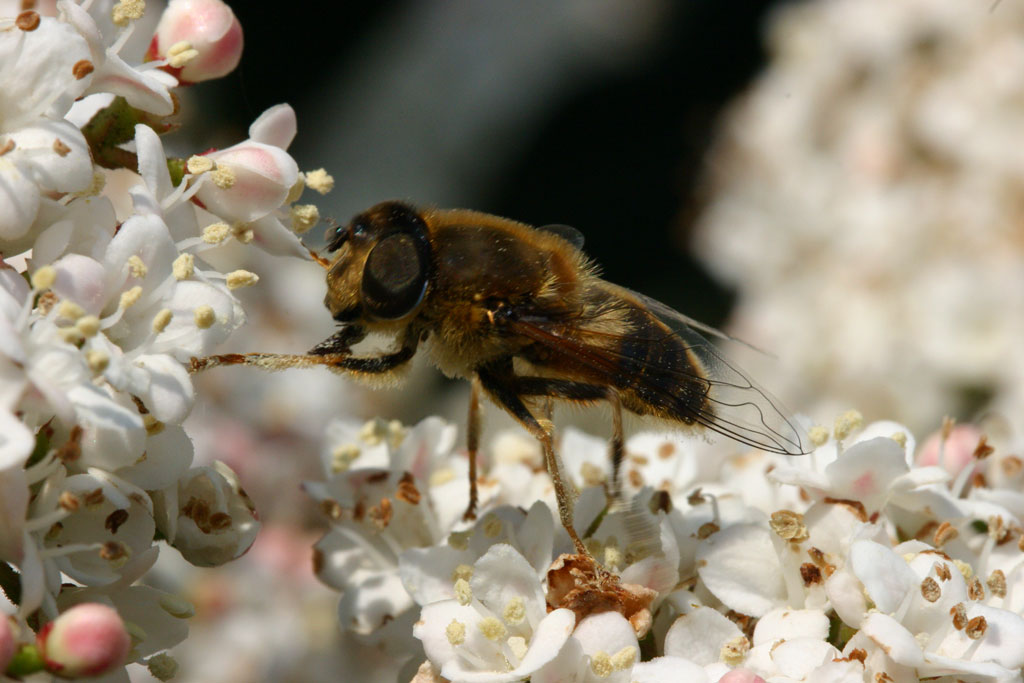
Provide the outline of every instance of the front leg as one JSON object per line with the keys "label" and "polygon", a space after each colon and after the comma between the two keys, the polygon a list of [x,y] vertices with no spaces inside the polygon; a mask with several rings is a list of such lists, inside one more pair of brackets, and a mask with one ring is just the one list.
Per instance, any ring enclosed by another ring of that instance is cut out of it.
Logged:
{"label": "front leg", "polygon": [[247,365],[268,371],[323,366],[335,372],[368,375],[384,379],[390,374],[397,375],[415,354],[419,338],[416,334],[403,334],[401,348],[395,352],[378,356],[354,357],[350,355],[349,344],[358,342],[366,336],[363,328],[347,327],[315,347],[309,354],[286,354],[258,353],[216,355],[200,358],[192,357],[190,365],[190,374],[223,365]]}
{"label": "front leg", "polygon": [[356,325],[346,325],[337,331],[335,334],[313,347],[308,353],[312,355],[343,354],[349,354],[351,351],[351,346],[365,339],[367,335],[367,331],[364,327]]}

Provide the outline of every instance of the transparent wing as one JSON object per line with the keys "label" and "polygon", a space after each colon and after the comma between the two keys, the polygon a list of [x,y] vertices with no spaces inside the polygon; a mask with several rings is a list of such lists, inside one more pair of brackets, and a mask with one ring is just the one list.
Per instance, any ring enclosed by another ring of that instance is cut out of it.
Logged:
{"label": "transparent wing", "polygon": [[[654,300],[601,280],[605,303],[597,311],[520,317],[515,323],[518,332],[544,345],[549,352],[561,356],[568,362],[585,367],[589,374],[612,386],[630,389],[658,410],[651,412],[699,424],[742,443],[770,452],[792,455],[806,454],[809,440],[778,400],[740,369],[697,330],[724,336]],[[613,331],[616,326],[607,324],[610,319],[627,321],[623,332]]]}

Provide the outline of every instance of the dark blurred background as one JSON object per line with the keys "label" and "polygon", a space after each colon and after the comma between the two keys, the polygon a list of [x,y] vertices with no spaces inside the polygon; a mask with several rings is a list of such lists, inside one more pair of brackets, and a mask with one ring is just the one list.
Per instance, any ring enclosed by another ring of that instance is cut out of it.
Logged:
{"label": "dark blurred background", "polygon": [[586,234],[586,248],[610,280],[645,293],[713,326],[723,323],[732,298],[687,252],[687,226],[701,204],[702,160],[715,135],[716,120],[727,102],[745,88],[763,64],[762,28],[773,3],[754,0],[528,0],[513,2],[383,0],[371,3],[331,3],[331,14],[318,21],[308,13],[252,1],[233,5],[244,28],[246,45],[240,68],[226,78],[198,87],[210,120],[230,122],[224,144],[243,138],[250,122],[268,106],[287,100],[298,113],[299,135],[291,149],[303,170],[326,167],[338,184],[327,198],[314,197],[322,213],[341,222],[379,200],[401,197],[418,203],[475,208],[535,224],[567,223]]}

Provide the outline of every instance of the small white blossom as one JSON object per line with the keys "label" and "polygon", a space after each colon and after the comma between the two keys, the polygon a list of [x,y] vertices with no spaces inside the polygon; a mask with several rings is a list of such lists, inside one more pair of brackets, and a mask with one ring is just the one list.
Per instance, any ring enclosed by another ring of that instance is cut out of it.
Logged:
{"label": "small white blossom", "polygon": [[530,676],[555,658],[566,644],[575,626],[575,615],[567,608],[546,612],[543,588],[533,568],[513,547],[497,543],[474,564],[465,599],[442,600],[425,605],[413,632],[422,642],[428,658],[449,680],[511,682]]}

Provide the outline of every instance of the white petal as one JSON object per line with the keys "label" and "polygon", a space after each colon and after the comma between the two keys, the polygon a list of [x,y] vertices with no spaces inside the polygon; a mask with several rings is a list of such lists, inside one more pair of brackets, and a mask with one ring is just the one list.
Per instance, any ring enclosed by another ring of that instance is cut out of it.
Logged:
{"label": "white petal", "polygon": [[46,574],[36,541],[33,537],[26,532],[22,544],[25,551],[19,563],[21,596],[21,601],[18,607],[18,613],[25,618],[36,611],[42,604],[46,591],[45,580]]}
{"label": "white petal", "polygon": [[880,437],[852,445],[836,460],[824,469],[831,483],[831,492],[834,497],[862,501],[870,514],[878,509],[885,503],[892,485],[897,478],[909,471],[904,450],[896,441],[887,437]]}
{"label": "white petal", "polygon": [[889,549],[872,541],[860,540],[851,545],[850,558],[851,569],[864,585],[866,591],[879,610],[886,613],[893,613],[919,583],[916,576],[903,559]]}
{"label": "white petal", "polygon": [[[107,292],[111,299],[108,308],[117,306],[120,292],[135,286],[142,286],[142,296],[132,308],[136,311],[145,309],[163,296],[161,286],[171,278],[173,260],[179,256],[166,225],[160,216],[149,214],[135,214],[123,223],[117,233],[110,242],[104,257],[104,267],[107,272]],[[146,269],[145,275],[141,278],[133,276],[129,261],[133,257],[139,257]],[[148,324],[143,332],[148,335]]]}
{"label": "white petal", "polygon": [[145,370],[150,376],[147,391],[140,395],[144,404],[154,417],[162,422],[179,424],[188,416],[194,401],[194,392],[188,371],[176,360],[167,354],[139,355],[134,361],[135,365]]}
{"label": "white petal", "polygon": [[410,596],[403,588],[397,572],[393,570],[366,572],[362,581],[348,587],[343,593],[338,608],[340,627],[362,634],[368,634],[397,618],[414,604]]}
{"label": "white petal", "polygon": [[430,603],[455,598],[453,573],[458,564],[471,564],[473,558],[465,551],[459,551],[446,544],[424,548],[413,548],[405,550],[399,558],[399,573],[404,588],[418,604],[425,605]]}
{"label": "white petal", "polygon": [[0,196],[4,197],[0,204],[0,241],[4,246],[4,253],[16,254],[31,247],[33,236],[27,233],[36,217],[40,203],[40,188],[22,173],[20,169],[9,161],[0,158]]}
{"label": "white petal", "polygon": [[888,420],[875,421],[862,429],[854,438],[849,445],[870,440],[877,437],[886,437],[890,438],[901,433],[905,439],[905,444],[903,448],[908,465],[912,463],[916,442],[914,436],[908,428],[900,423]]}
{"label": "white petal", "polygon": [[770,536],[770,532],[766,527],[750,524],[738,524],[714,533],[701,543],[698,549],[698,572],[708,589],[727,606],[741,613],[759,617],[782,603],[786,595],[781,565]]}
{"label": "white petal", "polygon": [[466,681],[466,683],[487,683],[491,681],[498,683],[520,680],[528,676],[556,657],[567,642],[575,624],[575,616],[572,611],[565,609],[557,609],[548,614],[537,626],[529,643],[529,648],[519,665],[509,672],[496,675],[490,672],[482,672],[474,674],[461,673],[461,662],[456,661],[455,666],[443,668],[441,674],[453,680]]}
{"label": "white petal", "polygon": [[531,675],[529,683],[577,683],[588,678],[588,660],[579,641],[574,638],[569,638],[557,656],[551,660]]}
{"label": "white petal", "polygon": [[[165,329],[157,337],[150,348],[155,352],[168,353],[181,362],[187,362],[191,356],[207,355],[215,346],[223,341],[239,326],[244,322],[244,313],[236,299],[221,288],[204,282],[183,281],[176,284],[170,300],[164,303],[172,312],[172,319]],[[196,309],[201,306],[209,306],[214,310],[215,322],[211,327],[204,329],[197,327],[195,320]]]}
{"label": "white petal", "polygon": [[0,408],[0,472],[13,469],[21,469],[35,448],[35,436],[25,425],[25,424],[6,408]]}
{"label": "white petal", "polygon": [[253,243],[268,253],[281,256],[289,256],[306,259],[310,258],[309,251],[302,243],[299,237],[279,219],[271,213],[249,223],[254,235]]}
{"label": "white petal", "polygon": [[[978,662],[926,653],[924,664],[917,668],[921,676],[941,676],[945,674],[965,674],[988,681],[996,681],[1000,683],[1021,683],[1021,673],[1019,669],[1015,670],[1008,669],[991,662]],[[959,676],[957,680],[962,680]]]}
{"label": "white petal", "polygon": [[[82,133],[69,122],[39,119],[31,125],[22,128],[8,137],[16,146],[5,158],[18,165],[24,174],[31,178],[44,190],[63,192],[75,192],[86,188],[92,181],[93,169],[88,145]],[[62,146],[59,153],[55,146]]]}
{"label": "white petal", "polygon": [[822,640],[827,639],[829,628],[829,618],[820,610],[795,610],[786,608],[774,610],[762,616],[755,627],[753,638],[754,645],[798,638],[806,638]]}
{"label": "white petal", "polygon": [[936,654],[958,657],[976,662],[992,662],[1009,669],[1020,669],[1024,663],[1024,618],[1009,611],[973,602],[967,609],[967,618],[971,620],[979,617],[984,618],[986,626],[983,635],[976,641],[968,638],[964,631],[951,631],[938,648],[929,648],[936,650]]}
{"label": "white petal", "polygon": [[553,557],[554,526],[554,519],[550,509],[543,501],[535,501],[528,511],[526,517],[516,532],[516,545],[524,557],[531,565],[540,577],[545,574]]}
{"label": "white petal", "polygon": [[665,637],[664,651],[666,655],[683,657],[702,666],[720,661],[722,648],[726,643],[744,635],[735,624],[717,610],[707,607],[698,607],[691,612],[680,617],[673,623]]}
{"label": "white petal", "polygon": [[524,601],[528,618],[531,624],[537,624],[545,609],[545,600],[541,584],[533,568],[522,555],[510,545],[500,543],[492,546],[474,565],[474,571],[470,584],[474,597],[495,611],[500,612],[511,599],[518,598]]}
{"label": "white petal", "polygon": [[872,613],[867,616],[862,625],[861,631],[884,650],[888,656],[898,663],[910,667],[920,667],[924,662],[922,651],[912,634],[908,631],[893,618],[881,613]]}
{"label": "white petal", "polygon": [[89,314],[97,315],[101,313],[105,300],[105,282],[107,275],[102,265],[89,257],[71,253],[62,257],[52,264],[58,276],[52,290],[57,294],[78,304]]}
{"label": "white petal", "polygon": [[777,483],[803,487],[818,491],[827,491],[830,487],[830,482],[827,476],[823,473],[806,468],[792,465],[781,465],[772,469],[767,475],[768,479]]}
{"label": "white petal", "polygon": [[837,614],[845,623],[855,628],[859,627],[867,611],[867,602],[862,590],[860,580],[847,568],[843,568],[836,571],[825,580],[825,592]]}
{"label": "white petal", "polygon": [[151,73],[141,68],[135,70],[114,53],[107,50],[106,57],[93,75],[93,82],[86,93],[110,92],[123,97],[132,107],[161,116],[173,114],[174,106],[167,86],[164,81],[166,76],[158,78],[155,71]]}
{"label": "white petal", "polygon": [[46,226],[32,246],[32,254],[34,267],[52,263],[64,254],[73,253],[84,255],[101,262],[118,223],[110,200],[105,197],[94,197],[86,201],[76,201],[65,207],[44,197],[37,218],[37,225]]}
{"label": "white petal", "polygon": [[135,128],[135,139],[139,173],[142,177],[146,185],[155,197],[160,200],[168,196],[173,190],[165,153],[160,138],[149,126],[138,124]]}
{"label": "white petal", "polygon": [[631,683],[677,683],[683,681],[687,683],[709,683],[709,679],[704,669],[695,663],[684,658],[667,655],[634,665],[631,675]]}
{"label": "white petal", "polygon": [[813,680],[808,677],[814,669],[841,656],[840,652],[833,646],[823,640],[802,638],[798,638],[780,643],[772,651],[772,659],[780,673],[794,680]]}
{"label": "white petal", "polygon": [[592,656],[601,650],[612,655],[628,647],[637,648],[637,661],[639,661],[639,647],[635,631],[629,621],[615,610],[589,616],[580,621],[573,632],[572,637],[580,643],[584,653]]}
{"label": "white petal", "polygon": [[146,437],[144,459],[126,469],[119,470],[117,474],[139,487],[148,491],[160,490],[176,484],[178,480],[191,466],[194,455],[194,449],[191,441],[183,429],[175,425],[166,425],[159,433]]}
{"label": "white petal", "polygon": [[133,464],[142,456],[146,434],[142,419],[136,409],[122,393],[114,396],[93,385],[80,385],[68,391],[68,396],[74,404],[79,421],[83,428],[82,445],[82,464],[111,471]]}
{"label": "white petal", "polygon": [[271,107],[264,111],[251,125],[249,129],[249,136],[252,140],[285,149],[290,145],[297,132],[297,122],[295,112],[289,104],[279,104]]}
{"label": "white petal", "polygon": [[91,75],[77,81],[72,67],[81,60],[88,60],[91,56],[85,40],[69,25],[44,16],[35,30],[26,32],[11,26],[0,33],[0,64],[4,64],[4,86],[0,91],[0,119],[8,131],[19,129],[44,113],[59,95],[63,95],[70,101],[79,95],[89,82]]}
{"label": "white petal", "polygon": [[408,431],[397,451],[392,457],[391,466],[410,472],[418,480],[426,480],[432,471],[442,465],[450,455],[457,438],[457,427],[437,416],[426,417]]}

